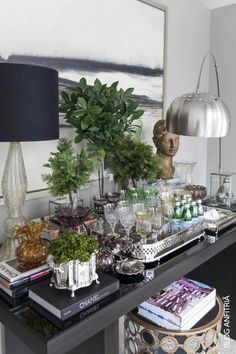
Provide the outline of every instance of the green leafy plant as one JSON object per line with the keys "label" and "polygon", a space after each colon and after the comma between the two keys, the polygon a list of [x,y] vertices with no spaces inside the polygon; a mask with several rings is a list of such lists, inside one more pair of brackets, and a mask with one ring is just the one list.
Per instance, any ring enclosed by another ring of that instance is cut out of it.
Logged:
{"label": "green leafy plant", "polygon": [[143,188],[136,188],[132,189],[127,189],[123,191],[123,195],[124,199],[130,201],[131,203],[140,202],[145,202],[147,198],[151,195],[156,197],[158,195],[158,191],[156,190],[151,191],[142,189]]}
{"label": "green leafy plant", "polygon": [[66,263],[73,260],[78,260],[82,262],[90,261],[89,260],[92,254],[98,251],[99,247],[98,241],[92,238],[85,234],[70,233],[69,231],[65,230],[60,234],[60,238],[56,239],[57,240],[51,242],[48,251],[49,254],[53,256],[54,263],[59,264]]}
{"label": "green leafy plant", "polygon": [[[118,82],[115,82],[110,86],[103,84],[96,78],[94,85],[88,85],[84,77],[79,82],[78,86],[74,88],[71,92],[62,91],[62,98],[63,102],[60,106],[60,110],[65,116],[66,121],[76,128],[76,135],[75,142],[78,143],[85,139],[87,140],[89,149],[97,151],[97,149],[104,150],[104,157],[109,158],[111,152],[115,150],[118,141],[127,133],[133,133],[140,127],[141,123],[140,119],[143,114],[143,110],[138,109],[138,102],[134,99],[133,92],[134,88],[130,88],[123,90],[122,88],[118,89]],[[103,168],[103,163],[101,163],[102,181],[102,185],[100,185],[100,194],[103,194],[104,173]]]}
{"label": "green leafy plant", "polygon": [[145,143],[138,139],[134,139],[130,136],[122,136],[124,137],[120,140],[114,153],[112,154],[110,162],[112,171],[113,171],[115,180],[121,183],[122,188],[126,188],[130,178],[132,181],[133,187],[137,187],[137,182],[141,179],[146,180],[151,183],[156,181],[156,177],[157,173],[161,168],[161,161],[159,157],[155,153],[154,155],[152,146]]}
{"label": "green leafy plant", "polygon": [[72,193],[85,184],[89,179],[92,172],[97,168],[98,162],[98,156],[94,155],[89,152],[84,148],[81,149],[80,153],[76,154],[72,146],[72,141],[71,141],[64,138],[59,140],[57,148],[58,151],[52,153],[48,161],[44,166],[50,169],[52,171],[50,173],[42,175],[43,180],[47,183],[49,189],[52,195],[57,196],[62,196],[68,193],[69,197],[71,206],[73,206]]}
{"label": "green leafy plant", "polygon": [[85,139],[91,144],[105,150],[105,152],[109,152],[116,142],[116,140],[126,132],[135,132],[135,127],[134,122],[142,116],[143,110],[138,110],[138,103],[134,98],[132,94],[134,89],[132,87],[125,90],[117,88],[119,82],[115,82],[110,86],[103,84],[96,78],[94,85],[88,85],[84,77],[79,82],[78,86],[74,88],[72,93],[62,92],[62,96],[63,102],[60,106],[60,111],[64,113],[67,122],[75,126],[77,135],[75,141],[78,143]]}

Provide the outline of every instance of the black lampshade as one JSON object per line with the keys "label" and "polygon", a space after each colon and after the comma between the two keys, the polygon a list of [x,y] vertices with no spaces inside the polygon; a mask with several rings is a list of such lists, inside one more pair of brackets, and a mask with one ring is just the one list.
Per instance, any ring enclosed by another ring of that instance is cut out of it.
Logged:
{"label": "black lampshade", "polygon": [[41,66],[30,65],[10,63],[0,63],[0,142],[25,141],[33,141],[58,139],[59,135],[58,95],[58,72],[53,69]]}

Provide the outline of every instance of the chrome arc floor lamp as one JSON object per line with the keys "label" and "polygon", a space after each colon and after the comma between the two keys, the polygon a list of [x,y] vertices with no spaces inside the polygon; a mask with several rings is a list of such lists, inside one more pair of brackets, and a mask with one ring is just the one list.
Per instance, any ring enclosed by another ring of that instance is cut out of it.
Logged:
{"label": "chrome arc floor lamp", "polygon": [[[219,138],[219,172],[221,172],[222,166],[222,148],[221,150],[222,143],[221,138],[228,134],[230,127],[230,114],[227,106],[220,97],[220,86],[219,81],[218,68],[214,54],[210,52],[207,52],[203,59],[201,66],[196,89],[196,92],[187,93],[175,99],[171,104],[167,112],[166,119],[166,126],[168,131],[175,134],[196,137],[210,137]],[[217,87],[217,96],[209,92],[200,92],[200,84],[203,67],[206,59],[209,54],[213,58],[215,70]]]}

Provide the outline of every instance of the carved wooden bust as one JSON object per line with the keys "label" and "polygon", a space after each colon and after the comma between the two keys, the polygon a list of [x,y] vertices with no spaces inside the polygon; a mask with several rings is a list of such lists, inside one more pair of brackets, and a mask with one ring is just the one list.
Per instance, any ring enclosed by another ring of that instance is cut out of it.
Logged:
{"label": "carved wooden bust", "polygon": [[156,152],[162,160],[162,170],[158,173],[157,178],[168,179],[173,177],[175,169],[172,163],[173,158],[176,154],[178,150],[179,144],[179,136],[175,134],[170,133],[166,131],[165,120],[160,120],[154,125],[153,132],[153,141],[156,147]]}

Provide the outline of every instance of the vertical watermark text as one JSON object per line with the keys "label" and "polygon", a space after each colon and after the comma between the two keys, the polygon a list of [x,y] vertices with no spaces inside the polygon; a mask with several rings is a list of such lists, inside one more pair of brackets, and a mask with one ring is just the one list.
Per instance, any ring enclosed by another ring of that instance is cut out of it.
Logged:
{"label": "vertical watermark text", "polygon": [[225,350],[226,348],[229,349],[230,347],[230,295],[229,295],[222,297],[222,298],[224,305],[224,311],[222,328],[223,338],[223,343]]}

